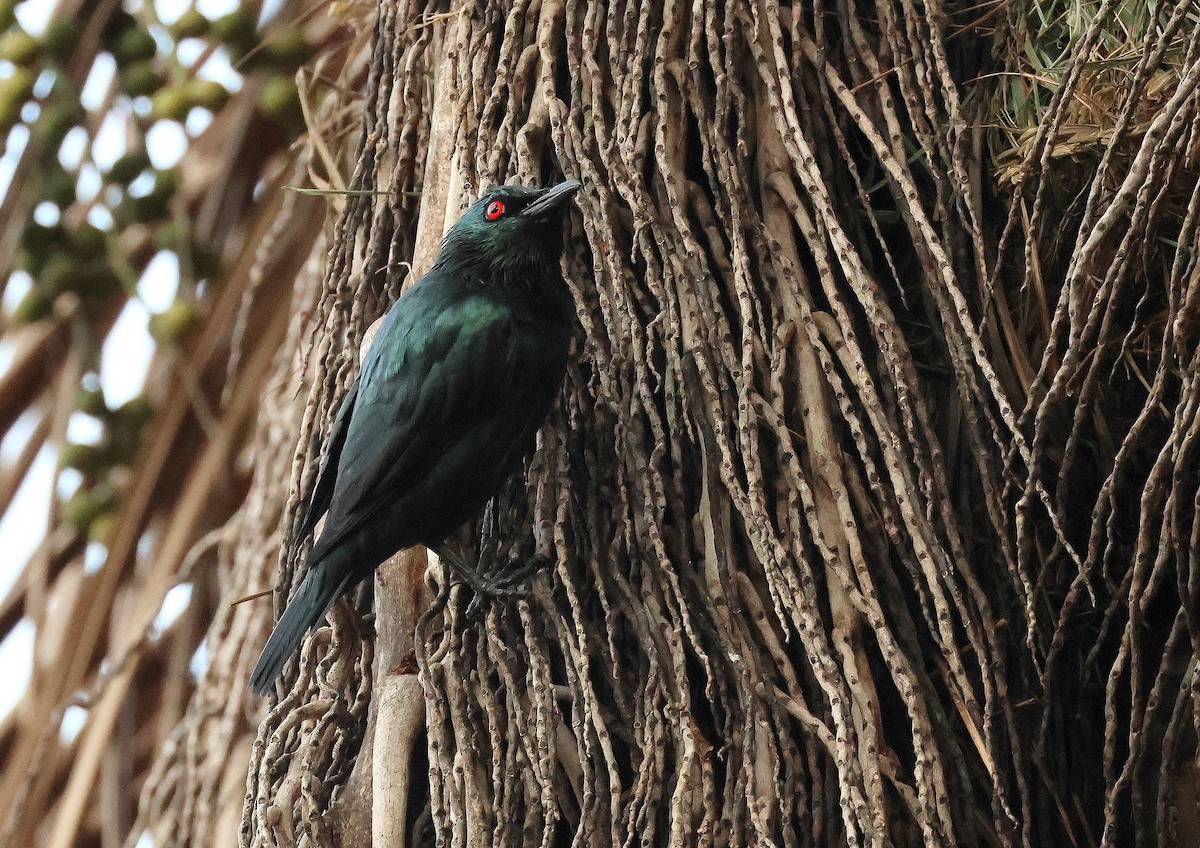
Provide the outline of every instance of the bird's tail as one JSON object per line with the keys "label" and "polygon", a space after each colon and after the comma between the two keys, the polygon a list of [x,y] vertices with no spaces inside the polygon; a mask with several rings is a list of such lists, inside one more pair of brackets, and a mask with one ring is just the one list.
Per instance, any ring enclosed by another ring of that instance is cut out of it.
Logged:
{"label": "bird's tail", "polygon": [[280,674],[286,662],[299,647],[309,629],[318,623],[334,600],[349,588],[349,571],[341,566],[335,554],[314,565],[310,566],[297,592],[288,604],[265,645],[250,678],[253,689],[260,694],[266,694]]}

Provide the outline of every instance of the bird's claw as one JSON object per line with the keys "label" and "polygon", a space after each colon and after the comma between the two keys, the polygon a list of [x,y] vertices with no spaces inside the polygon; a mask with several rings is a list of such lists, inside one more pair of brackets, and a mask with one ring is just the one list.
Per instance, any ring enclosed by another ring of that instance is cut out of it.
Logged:
{"label": "bird's claw", "polygon": [[445,549],[435,549],[438,555],[461,581],[471,587],[474,593],[466,611],[468,617],[474,617],[479,610],[483,598],[529,598],[533,592],[528,586],[518,587],[537,571],[549,559],[539,554],[526,559],[512,559],[489,575],[481,574],[456,553]]}

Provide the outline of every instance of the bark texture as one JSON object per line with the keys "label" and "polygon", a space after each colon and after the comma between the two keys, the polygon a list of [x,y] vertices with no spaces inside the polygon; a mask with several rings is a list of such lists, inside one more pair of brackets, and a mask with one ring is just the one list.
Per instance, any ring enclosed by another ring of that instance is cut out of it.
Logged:
{"label": "bark texture", "polygon": [[[496,182],[582,181],[563,264],[579,310],[578,350],[561,397],[524,470],[456,542],[484,567],[537,553],[551,559],[523,599],[472,601],[423,550],[402,554],[308,641],[262,716],[241,686],[269,624],[266,602],[220,611],[208,636],[215,660],[150,781],[132,837],[149,827],[158,845],[202,845],[244,755],[250,760],[239,846],[787,846],[1178,846],[1200,841],[1200,521],[1200,264],[1200,34],[1193,0],[1156,4],[1145,36],[1117,60],[1096,51],[1127,10],[1115,0],[1086,3],[1035,131],[998,155],[993,97],[1026,49],[1038,3],[662,2],[381,0],[368,49],[351,57],[325,114],[362,116],[345,198],[329,237],[324,279],[302,278],[255,440],[255,481],[220,550],[230,598],[279,582],[274,611],[281,609],[309,540],[293,539],[333,413],[353,378],[369,326],[432,259],[440,236],[468,201]],[[1107,119],[1098,118],[1095,81],[1120,67]],[[314,134],[313,157],[336,162],[339,137]]]}
{"label": "bark texture", "polygon": [[[483,563],[534,550],[554,560],[527,600],[484,604],[481,620],[466,615],[467,597],[430,572],[437,599],[418,625],[414,648],[424,694],[432,829],[440,845],[733,845],[1174,844],[1194,788],[1171,786],[1195,752],[1195,273],[1192,217],[1159,198],[1195,203],[1196,36],[1185,42],[1180,85],[1143,131],[1119,124],[1100,155],[1080,213],[1049,221],[1046,198],[1068,169],[1052,152],[1078,73],[1069,73],[1030,149],[1006,218],[984,158],[983,102],[968,87],[988,51],[1021,27],[977,32],[979,9],[899,4],[784,6],[768,1],[742,4],[474,3],[452,9],[403,1],[382,6],[356,184],[395,192],[390,202],[347,206],[319,314],[329,335],[348,340],[383,307],[413,251],[412,226],[441,228],[478,191],[504,180],[542,182],[559,171],[584,183],[565,261],[580,313],[580,356],[522,483],[500,497],[466,541]],[[330,751],[322,722],[366,697],[369,685],[338,623],[331,653],[303,665],[351,687],[320,708],[304,675],[259,734],[290,733],[295,757]],[[262,799],[288,785],[276,753],[261,759],[245,844],[283,844],[293,834],[264,826]],[[1126,111],[1187,16],[1178,5],[1140,55]],[[371,749],[378,771],[382,728],[411,713],[413,688],[385,681]],[[331,347],[318,403],[327,421],[353,366]],[[1082,68],[1110,4],[1073,50]],[[418,835],[419,779],[400,808]],[[1173,252],[1142,240],[1166,230],[1181,235]],[[1071,257],[1047,279],[1046,243]],[[381,844],[413,844],[392,825]],[[318,799],[338,774],[322,770]],[[315,844],[322,825],[301,815]]]}

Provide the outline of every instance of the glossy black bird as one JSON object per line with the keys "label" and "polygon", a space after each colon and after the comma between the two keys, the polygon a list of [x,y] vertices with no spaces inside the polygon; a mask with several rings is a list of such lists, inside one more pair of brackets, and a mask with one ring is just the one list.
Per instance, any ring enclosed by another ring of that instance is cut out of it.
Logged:
{"label": "glossy black bird", "polygon": [[303,539],[327,512],[325,524],[309,555],[303,581],[271,634],[250,679],[256,692],[267,691],[310,628],[320,620],[335,599],[372,574],[376,567],[399,550],[418,544],[435,547],[473,516],[499,488],[528,450],[562,384],[575,317],[573,300],[561,274],[562,223],[568,203],[581,184],[570,180],[546,189],[501,185],[472,205],[444,238],[434,267],[401,297],[386,316],[335,419],[328,450],[297,538]]}

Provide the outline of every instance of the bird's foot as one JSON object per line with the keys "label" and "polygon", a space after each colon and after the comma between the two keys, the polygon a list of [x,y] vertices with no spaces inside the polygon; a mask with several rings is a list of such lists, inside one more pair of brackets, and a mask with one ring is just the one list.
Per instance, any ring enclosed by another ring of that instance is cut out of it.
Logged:
{"label": "bird's foot", "polygon": [[528,598],[532,593],[530,587],[517,585],[525,582],[541,567],[550,561],[547,557],[538,555],[525,559],[513,559],[490,574],[483,575],[455,552],[440,546],[433,550],[459,579],[471,587],[475,594],[467,608],[468,617],[473,616],[483,598]]}

